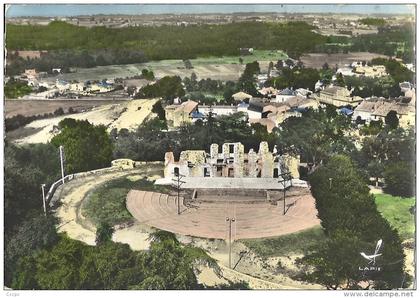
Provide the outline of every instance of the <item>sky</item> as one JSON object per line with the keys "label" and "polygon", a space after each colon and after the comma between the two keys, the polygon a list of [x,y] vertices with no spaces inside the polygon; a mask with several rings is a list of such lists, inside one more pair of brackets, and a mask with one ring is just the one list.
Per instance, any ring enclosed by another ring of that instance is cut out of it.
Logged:
{"label": "sky", "polygon": [[85,4],[13,4],[8,7],[6,11],[6,17],[40,16],[51,17],[103,14],[124,14],[129,15],[175,13],[173,14],[194,13],[223,13],[246,12],[257,12],[322,13],[347,13],[370,14],[410,14],[414,15],[415,10],[414,5],[398,4],[352,4],[347,5],[341,4],[337,5],[331,4],[308,4],[304,5],[300,4],[289,4],[285,5],[277,4],[207,4]]}

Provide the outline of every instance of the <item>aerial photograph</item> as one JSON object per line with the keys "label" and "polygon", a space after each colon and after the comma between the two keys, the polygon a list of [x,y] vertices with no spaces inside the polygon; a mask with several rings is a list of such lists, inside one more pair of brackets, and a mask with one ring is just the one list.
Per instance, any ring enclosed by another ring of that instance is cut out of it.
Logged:
{"label": "aerial photograph", "polygon": [[[91,290],[128,290],[122,295],[202,294],[188,290],[239,291],[245,295],[253,293],[296,297],[316,295],[414,297],[417,289],[416,258],[416,4],[306,3],[175,3],[120,4],[116,2],[90,3],[13,3],[3,4],[3,221],[3,279],[2,296],[43,297],[55,295],[93,295]],[[122,296],[115,291],[101,291],[99,296]]]}

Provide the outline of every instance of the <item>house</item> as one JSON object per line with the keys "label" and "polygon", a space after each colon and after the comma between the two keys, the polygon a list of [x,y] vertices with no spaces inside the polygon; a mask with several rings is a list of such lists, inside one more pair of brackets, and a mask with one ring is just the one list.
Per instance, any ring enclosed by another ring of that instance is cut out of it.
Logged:
{"label": "house", "polygon": [[238,92],[232,95],[232,98],[237,102],[247,101],[251,99],[252,97],[252,95],[250,95],[244,92],[240,91],[241,92]]}
{"label": "house", "polygon": [[353,68],[348,66],[343,66],[345,67],[338,68],[336,72],[336,74],[339,74],[340,73],[344,76],[356,76],[356,73],[353,72]]}
{"label": "house", "polygon": [[286,101],[288,99],[296,96],[297,93],[293,90],[288,88],[286,88],[277,93],[275,98],[275,102],[281,103]]}
{"label": "house", "polygon": [[201,113],[205,115],[209,115],[210,111],[214,116],[226,115],[230,115],[238,112],[238,110],[237,106],[231,105],[198,105],[197,110]]}
{"label": "house", "polygon": [[165,114],[168,126],[172,128],[178,127],[182,125],[184,123],[192,123],[192,113],[197,110],[198,103],[194,101],[190,100],[187,101],[179,104],[175,104],[171,105],[165,107]]}
{"label": "house", "polygon": [[25,69],[25,70],[22,76],[23,77],[27,78],[29,80],[34,80],[38,79],[39,75],[39,73],[35,70],[37,69]]}
{"label": "house", "polygon": [[62,92],[70,89],[70,83],[64,80],[58,80],[57,78],[56,83],[56,88],[60,91],[58,92]]}
{"label": "house", "polygon": [[275,121],[270,118],[263,118],[259,119],[249,119],[249,124],[259,124],[266,127],[267,131],[267,132],[271,133],[273,129],[277,126]]}
{"label": "house", "polygon": [[349,91],[346,87],[332,86],[320,91],[319,95],[315,98],[321,103],[333,105],[337,107],[347,106],[348,105],[353,106],[357,106],[363,99],[357,96],[351,96],[352,91]]}
{"label": "house", "polygon": [[102,81],[103,82],[94,83],[90,84],[87,89],[88,89],[89,92],[92,92],[103,93],[112,91],[114,88],[113,84],[110,84],[106,82]]}
{"label": "house", "polygon": [[258,91],[262,96],[267,97],[275,97],[278,92],[278,90],[272,87],[265,87],[263,88],[262,88]]}
{"label": "house", "polygon": [[77,92],[81,92],[86,91],[87,87],[86,83],[78,82],[74,82],[76,83],[71,83],[69,89],[70,91]]}
{"label": "house", "polygon": [[399,125],[404,128],[406,128],[412,125],[415,125],[415,107],[408,102],[404,102],[404,98],[391,99],[391,100],[383,98],[370,98],[363,101],[354,109],[354,113],[352,117],[352,121],[364,121],[367,123],[380,120],[385,123],[385,118],[390,111],[395,111],[399,120]]}
{"label": "house", "polygon": [[375,65],[371,66],[365,65],[366,66],[359,65],[357,66],[355,66],[354,71],[357,75],[374,78],[375,77],[379,77],[388,75],[386,71],[386,70],[385,66],[381,65]]}
{"label": "house", "polygon": [[261,101],[255,100],[251,100],[248,107],[247,111],[249,119],[261,119],[263,114],[264,105],[266,105]]}

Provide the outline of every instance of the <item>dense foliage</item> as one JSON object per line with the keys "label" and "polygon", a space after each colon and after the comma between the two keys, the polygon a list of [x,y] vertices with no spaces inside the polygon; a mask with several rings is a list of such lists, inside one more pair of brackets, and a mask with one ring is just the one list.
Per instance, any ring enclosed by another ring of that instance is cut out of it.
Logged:
{"label": "dense foliage", "polygon": [[290,88],[291,87],[295,89],[299,88],[303,88],[308,89],[314,91],[315,85],[316,82],[321,79],[319,71],[315,69],[309,68],[300,68],[296,67],[292,69],[286,68],[281,69],[281,76],[271,78],[267,81],[265,85],[274,87],[278,89]]}
{"label": "dense foliage", "polygon": [[352,93],[353,96],[359,96],[363,98],[374,97],[383,97],[387,98],[391,97],[395,98],[400,96],[402,93],[399,84],[400,81],[396,81],[390,76],[381,77],[377,78],[361,77],[351,76],[344,76],[344,81],[343,86],[354,89]]}
{"label": "dense foliage", "polygon": [[386,22],[384,19],[380,18],[362,18],[364,19],[360,19],[359,22],[366,25],[379,26],[383,26],[387,23]]}
{"label": "dense foliage", "polygon": [[413,196],[415,183],[413,175],[414,170],[412,166],[415,162],[415,133],[413,129],[409,129],[405,130],[401,128],[393,129],[386,125],[380,132],[364,138],[361,150],[352,155],[353,159],[362,171],[364,171],[366,176],[371,177],[375,177],[378,182],[378,178],[385,178],[385,191],[393,195],[408,196]]}
{"label": "dense foliage", "polygon": [[182,85],[182,81],[180,77],[176,76],[165,76],[153,84],[146,85],[140,89],[135,98],[153,98],[162,97],[165,101],[169,102],[173,99],[185,95],[185,91]]}
{"label": "dense foliage", "polygon": [[189,59],[201,56],[212,56],[235,55],[239,54],[239,47],[251,47],[259,49],[282,49],[292,56],[297,56],[303,53],[313,50],[316,45],[325,42],[325,37],[311,31],[313,27],[303,22],[277,23],[261,23],[255,22],[223,24],[219,25],[163,26],[148,26],[123,28],[89,27],[75,26],[61,21],[55,21],[46,26],[34,25],[6,25],[6,42],[8,50],[28,50],[91,49],[134,49],[143,51],[146,57],[151,60],[174,59]]}
{"label": "dense foliage", "polygon": [[58,50],[52,50],[41,54],[39,58],[25,59],[19,56],[16,51],[12,51],[8,52],[7,59],[8,63],[6,67],[6,71],[7,75],[19,75],[26,69],[34,68],[39,71],[46,72],[52,75],[52,68],[60,68],[62,73],[70,72],[72,67],[79,67],[88,68],[98,66],[118,64],[123,64],[142,63],[148,61],[143,52],[135,49],[126,49],[124,48],[87,50],[82,47],[80,48],[65,48]]}
{"label": "dense foliage", "polygon": [[285,151],[293,151],[301,156],[301,160],[315,164],[315,165],[326,159],[333,154],[342,153],[349,154],[355,150],[353,141],[347,133],[350,129],[351,125],[350,119],[342,115],[337,113],[333,107],[330,106],[325,109],[320,109],[319,111],[309,110],[302,113],[302,117],[292,117],[288,118],[280,125],[280,129],[278,133],[278,149]]}
{"label": "dense foliage", "polygon": [[164,156],[167,151],[173,151],[176,156],[183,150],[207,150],[212,143],[222,144],[226,142],[240,142],[245,145],[245,150],[253,149],[258,150],[260,141],[268,141],[271,147],[274,145],[274,141],[275,135],[267,133],[266,127],[259,124],[248,125],[246,115],[240,113],[227,116],[220,116],[216,118],[209,118],[206,122],[198,121],[194,124],[186,125],[175,131],[162,131],[165,126],[164,122],[157,119],[153,119],[140,126],[137,131],[133,132],[123,129],[119,131],[114,130],[110,133],[114,144],[114,158],[129,158],[134,160],[149,161],[158,161],[163,160]]}
{"label": "dense foliage", "polygon": [[42,213],[43,204],[42,199],[41,184],[46,184],[46,190],[59,176],[60,171],[58,150],[53,146],[49,144],[41,144],[19,147],[6,143],[4,154],[4,226],[5,248],[5,284],[10,285],[13,271],[17,263],[20,258],[26,256],[30,253],[54,244],[57,238],[54,225],[56,221],[51,217],[45,217]]}
{"label": "dense foliage", "polygon": [[193,266],[198,262],[208,265],[217,269],[215,262],[200,249],[189,247],[183,247],[177,240],[174,235],[167,232],[158,232],[153,234],[150,250],[143,252],[132,252],[127,244],[122,244],[106,241],[95,247],[86,245],[81,242],[61,236],[58,244],[49,249],[45,249],[34,254],[23,257],[19,260],[13,279],[12,288],[17,289],[142,289],[146,290],[183,289],[198,289],[203,288],[197,282]]}
{"label": "dense foliage", "polygon": [[[320,245],[316,251],[302,258],[301,262],[313,268],[305,274],[305,279],[323,284],[330,289],[336,289],[340,288],[349,289],[373,288],[378,289],[393,289],[401,287],[404,282],[404,255],[400,239],[396,230],[391,228],[389,224],[377,211],[373,196],[369,192],[369,188],[348,157],[338,155],[331,158],[326,165],[322,166],[310,176],[311,191],[316,200],[316,205],[322,226],[329,239],[326,243]],[[367,262],[359,253],[374,251],[378,239],[382,239],[384,244],[380,251],[381,255],[376,261],[375,266],[381,267],[381,270],[369,271],[365,270]]]}
{"label": "dense foliage", "polygon": [[43,207],[42,200],[41,184],[46,184],[46,190],[60,175],[59,153],[56,147],[49,144],[41,144],[19,147],[6,143],[5,150],[4,171],[5,175],[4,186],[4,205],[5,227],[5,234],[11,233],[16,225],[27,217],[30,217],[30,212],[34,210],[41,212]]}
{"label": "dense foliage", "polygon": [[414,78],[414,73],[408,69],[402,64],[394,59],[374,58],[376,59],[372,59],[371,64],[374,65],[384,65],[388,74],[392,77],[395,82],[405,82],[403,81],[413,82]]}
{"label": "dense foliage", "polygon": [[107,132],[105,126],[95,126],[91,124],[86,120],[75,120],[70,118],[66,118],[59,123],[60,133],[52,138],[51,143],[57,147],[62,146],[64,147],[65,157],[65,167],[66,173],[75,173],[109,166],[112,159],[112,146]]}
{"label": "dense foliage", "polygon": [[29,86],[28,86],[27,82],[22,81],[11,78],[4,86],[4,94],[6,98],[11,99],[15,99],[31,93],[33,91],[31,87]]}

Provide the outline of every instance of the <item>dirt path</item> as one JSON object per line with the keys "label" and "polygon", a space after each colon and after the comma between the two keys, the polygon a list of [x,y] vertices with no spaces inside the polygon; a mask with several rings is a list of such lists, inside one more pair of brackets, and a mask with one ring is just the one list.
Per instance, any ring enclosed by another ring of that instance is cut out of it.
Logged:
{"label": "dirt path", "polygon": [[[95,237],[96,229],[92,223],[82,215],[81,208],[81,204],[91,190],[108,181],[126,176],[144,174],[144,169],[140,168],[129,171],[120,171],[99,175],[91,176],[73,180],[67,183],[59,189],[61,205],[57,208],[56,213],[59,220],[59,232],[66,232],[70,238],[82,241],[90,245],[95,245]],[[118,230],[114,233],[113,240],[117,242],[128,243],[132,249],[140,250],[148,248],[149,244],[147,240],[148,233],[142,233],[140,229],[136,224],[122,230]],[[137,237],[132,237],[134,233]]]}

